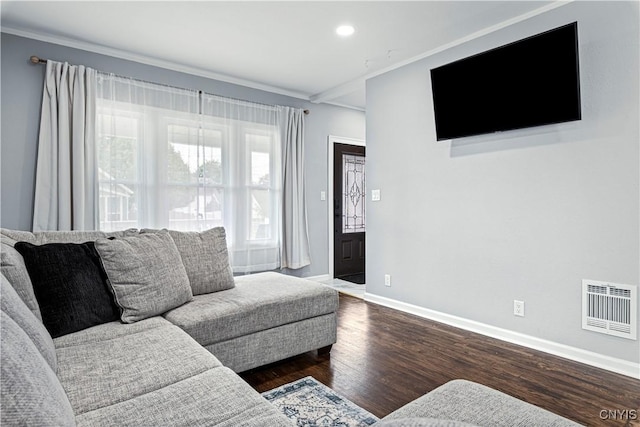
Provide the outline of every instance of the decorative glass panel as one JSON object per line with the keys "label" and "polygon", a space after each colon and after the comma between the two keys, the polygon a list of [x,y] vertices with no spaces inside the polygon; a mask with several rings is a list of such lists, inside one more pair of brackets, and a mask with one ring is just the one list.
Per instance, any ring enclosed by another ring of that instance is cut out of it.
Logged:
{"label": "decorative glass panel", "polygon": [[365,199],[366,195],[365,184],[365,158],[362,156],[343,154],[343,210],[342,214],[343,224],[343,233],[356,233],[365,231]]}

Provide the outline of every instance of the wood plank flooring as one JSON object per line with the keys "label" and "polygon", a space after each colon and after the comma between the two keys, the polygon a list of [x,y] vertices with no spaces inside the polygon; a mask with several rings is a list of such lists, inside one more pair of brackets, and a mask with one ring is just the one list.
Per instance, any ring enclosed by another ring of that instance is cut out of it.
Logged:
{"label": "wood plank flooring", "polygon": [[[640,426],[640,380],[617,374],[435,322],[341,294],[338,321],[338,339],[329,356],[319,356],[312,352],[240,374],[259,393],[310,375],[380,418],[452,379],[463,378],[483,384],[588,426]],[[637,419],[633,420],[618,414],[617,419],[601,419],[602,410],[607,411],[637,410]]]}

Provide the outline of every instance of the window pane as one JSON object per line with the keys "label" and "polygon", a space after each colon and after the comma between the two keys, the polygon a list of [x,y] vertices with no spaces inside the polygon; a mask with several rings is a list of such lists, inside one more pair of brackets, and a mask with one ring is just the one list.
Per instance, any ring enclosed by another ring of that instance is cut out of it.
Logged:
{"label": "window pane", "polygon": [[177,183],[197,183],[201,185],[222,184],[222,153],[221,146],[222,136],[220,131],[212,130],[202,130],[194,126],[169,125],[168,130],[167,175],[168,182]]}
{"label": "window pane", "polygon": [[271,222],[270,218],[271,212],[271,199],[269,190],[253,189],[251,192],[251,221],[250,240],[267,239],[271,239]]}
{"label": "window pane", "polygon": [[99,191],[99,208],[100,230],[111,231],[137,227],[139,194],[138,191],[138,155],[140,151],[139,130],[140,123],[138,118],[125,115],[98,114],[97,141],[97,152]]}
{"label": "window pane", "polygon": [[100,224],[99,229],[105,231],[114,231],[137,227],[138,215],[138,195],[137,186],[129,184],[123,184],[112,181],[100,182],[99,187],[99,212]]}
{"label": "window pane", "polygon": [[137,177],[138,131],[138,120],[134,118],[118,116],[103,115],[99,115],[98,138],[98,151],[97,156],[100,175],[99,180],[136,181]]}
{"label": "window pane", "polygon": [[249,180],[251,185],[269,186],[271,181],[270,173],[271,171],[271,158],[270,154],[272,150],[272,136],[268,134],[267,135],[251,133],[247,133],[245,137],[250,155],[249,159]]}
{"label": "window pane", "polygon": [[169,228],[177,230],[183,230],[185,231],[198,229],[203,230],[214,227],[223,225],[223,206],[224,190],[221,188],[206,188],[191,186],[169,186],[168,191],[168,199],[170,204],[169,219]]}
{"label": "window pane", "polygon": [[253,151],[251,154],[251,184],[254,185],[269,186],[270,182],[270,157],[269,153],[265,152],[257,152]]}
{"label": "window pane", "polygon": [[168,183],[186,183],[195,182],[196,178],[192,175],[196,172],[198,165],[198,128],[178,125],[168,125],[168,141],[166,163],[167,171],[166,178]]}

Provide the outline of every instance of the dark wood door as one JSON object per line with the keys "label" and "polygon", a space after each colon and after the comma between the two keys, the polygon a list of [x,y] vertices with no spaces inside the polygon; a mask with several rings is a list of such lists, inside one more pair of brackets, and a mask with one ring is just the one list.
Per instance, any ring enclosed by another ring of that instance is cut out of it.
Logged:
{"label": "dark wood door", "polygon": [[334,178],[334,201],[334,277],[360,284],[365,284],[365,202],[366,198],[365,179],[365,147],[345,144],[334,144]]}

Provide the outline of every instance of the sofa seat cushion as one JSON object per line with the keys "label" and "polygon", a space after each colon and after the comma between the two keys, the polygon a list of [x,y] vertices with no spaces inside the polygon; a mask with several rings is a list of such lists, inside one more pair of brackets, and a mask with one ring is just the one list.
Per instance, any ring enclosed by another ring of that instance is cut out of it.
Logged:
{"label": "sofa seat cushion", "polygon": [[185,331],[203,346],[212,344],[306,319],[336,312],[338,308],[338,295],[336,291],[326,286],[307,280],[278,273],[268,272],[236,277],[234,288],[214,293],[195,296],[192,302],[163,314],[165,318]]}
{"label": "sofa seat cushion", "polygon": [[226,367],[217,367],[134,398],[79,415],[76,419],[78,426],[106,427],[115,426],[129,426],[133,427],[146,426],[225,426],[229,427],[250,426],[291,427],[291,421],[283,415],[239,377]]}
{"label": "sofa seat cushion", "polygon": [[126,401],[174,384],[222,365],[213,355],[199,345],[183,331],[167,322],[149,318],[132,327],[114,322],[102,325],[62,337],[55,340],[58,363],[58,377],[66,392],[76,416],[91,411]]}
{"label": "sofa seat cushion", "polygon": [[85,330],[59,337],[54,340],[55,347],[58,351],[61,348],[84,344],[97,343],[101,341],[113,339],[141,332],[158,327],[171,326],[171,323],[160,317],[154,317],[132,324],[124,324],[119,321],[110,322],[90,328]]}
{"label": "sofa seat cushion", "polygon": [[489,425],[497,427],[532,426],[561,427],[571,427],[580,425],[567,419],[498,391],[480,384],[464,380],[453,380],[439,387],[393,412],[382,420],[386,421],[408,418],[426,418],[447,419],[477,425]]}

